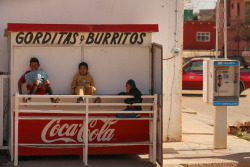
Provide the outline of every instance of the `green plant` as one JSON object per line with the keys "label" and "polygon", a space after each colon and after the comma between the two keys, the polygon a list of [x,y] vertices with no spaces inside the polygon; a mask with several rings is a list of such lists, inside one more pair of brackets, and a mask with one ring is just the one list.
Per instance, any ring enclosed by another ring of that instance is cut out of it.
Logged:
{"label": "green plant", "polygon": [[242,128],[230,127],[230,134],[234,135],[240,138],[245,140],[250,141],[250,134],[247,133],[246,129]]}

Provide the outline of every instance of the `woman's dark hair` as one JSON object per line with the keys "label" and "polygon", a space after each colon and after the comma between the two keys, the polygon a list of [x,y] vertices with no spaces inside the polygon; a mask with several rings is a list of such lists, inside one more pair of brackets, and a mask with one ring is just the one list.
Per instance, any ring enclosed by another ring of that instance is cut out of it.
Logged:
{"label": "woman's dark hair", "polygon": [[32,57],[30,60],[30,64],[34,62],[38,63],[38,66],[39,64],[40,66],[39,61],[36,57]]}
{"label": "woman's dark hair", "polygon": [[127,81],[126,84],[130,85],[132,88],[136,88],[136,85],[134,80],[131,79]]}
{"label": "woman's dark hair", "polygon": [[80,69],[81,66],[85,66],[88,70],[88,64],[86,62],[82,62],[80,63],[78,68]]}

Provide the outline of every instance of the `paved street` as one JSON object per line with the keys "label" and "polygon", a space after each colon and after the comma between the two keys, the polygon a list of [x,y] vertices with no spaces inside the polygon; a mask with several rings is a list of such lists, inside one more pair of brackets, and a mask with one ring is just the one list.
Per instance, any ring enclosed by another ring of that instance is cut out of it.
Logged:
{"label": "paved street", "polygon": [[[185,90],[184,92],[183,90],[182,102],[183,112],[196,114],[195,117],[202,122],[211,125],[213,124],[214,114],[215,107],[214,106],[203,103],[202,96],[202,91],[193,91]],[[240,97],[239,106],[232,107],[228,107],[228,124],[231,125],[236,125],[238,120],[240,122],[245,122],[250,121],[250,88],[242,93]]]}

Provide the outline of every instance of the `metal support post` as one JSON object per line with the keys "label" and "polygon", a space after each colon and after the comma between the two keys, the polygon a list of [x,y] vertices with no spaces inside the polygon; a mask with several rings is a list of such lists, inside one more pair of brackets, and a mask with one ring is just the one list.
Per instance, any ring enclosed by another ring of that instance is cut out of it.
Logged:
{"label": "metal support post", "polygon": [[227,0],[224,0],[224,58],[227,59]]}
{"label": "metal support post", "polygon": [[216,60],[218,57],[218,53],[219,39],[219,22],[220,24],[219,14],[220,10],[219,5],[220,0],[217,0],[217,5],[216,20]]}
{"label": "metal support post", "polygon": [[227,106],[216,106],[215,110],[214,121],[214,149],[226,149],[227,147]]}
{"label": "metal support post", "polygon": [[3,112],[4,114],[3,100],[4,102],[3,97],[4,93],[3,92],[4,88],[3,90],[4,85],[3,87],[4,81],[3,83],[4,78],[3,75],[0,75],[0,146],[3,146],[3,114],[4,116]]}
{"label": "metal support post", "polygon": [[157,133],[157,94],[154,94],[154,103],[153,108],[154,106],[153,121],[153,157],[152,161],[153,159],[153,164],[156,164],[156,143],[157,137],[156,139]]}
{"label": "metal support post", "polygon": [[[153,143],[153,121],[151,120],[149,120],[149,139],[150,143]],[[152,162],[153,162],[153,155],[152,157],[153,153],[153,146],[151,145],[149,145],[149,161]]]}
{"label": "metal support post", "polygon": [[16,93],[15,98],[15,125],[14,132],[15,130],[14,141],[15,141],[14,148],[15,148],[14,155],[14,166],[18,166],[18,121],[19,123],[18,116],[19,116],[18,109],[19,111],[18,104],[18,93]]}
{"label": "metal support post", "polygon": [[84,135],[85,133],[84,137],[85,141],[84,139],[85,143],[84,154],[84,162],[86,166],[88,163],[88,114],[89,110],[88,112],[89,108],[89,98],[86,98],[86,107],[85,122],[85,131]]}

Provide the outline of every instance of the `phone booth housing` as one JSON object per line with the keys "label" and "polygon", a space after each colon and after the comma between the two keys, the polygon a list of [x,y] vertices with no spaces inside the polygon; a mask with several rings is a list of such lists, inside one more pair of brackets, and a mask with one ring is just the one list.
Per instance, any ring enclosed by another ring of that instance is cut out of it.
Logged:
{"label": "phone booth housing", "polygon": [[205,103],[209,103],[214,105],[215,106],[238,106],[239,104],[239,94],[240,78],[239,61],[231,60],[219,59],[215,59],[217,60],[204,60],[203,69],[203,100]]}

